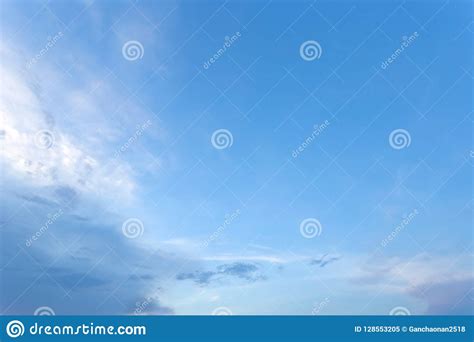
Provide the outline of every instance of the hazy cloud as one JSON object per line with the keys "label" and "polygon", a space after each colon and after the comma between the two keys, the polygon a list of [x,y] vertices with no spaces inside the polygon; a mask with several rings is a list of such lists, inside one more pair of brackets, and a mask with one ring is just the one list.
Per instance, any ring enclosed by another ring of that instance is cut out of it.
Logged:
{"label": "hazy cloud", "polygon": [[340,259],[340,257],[338,256],[333,256],[326,254],[325,253],[322,257],[318,258],[311,259],[310,264],[311,265],[316,265],[322,268],[331,263],[336,261]]}
{"label": "hazy cloud", "polygon": [[221,279],[227,277],[233,277],[244,280],[252,282],[259,280],[267,279],[259,271],[259,267],[255,264],[239,262],[234,262],[236,263],[219,265],[214,271],[197,271],[186,273],[181,273],[176,276],[176,280],[191,280],[200,285],[208,285],[212,281]]}

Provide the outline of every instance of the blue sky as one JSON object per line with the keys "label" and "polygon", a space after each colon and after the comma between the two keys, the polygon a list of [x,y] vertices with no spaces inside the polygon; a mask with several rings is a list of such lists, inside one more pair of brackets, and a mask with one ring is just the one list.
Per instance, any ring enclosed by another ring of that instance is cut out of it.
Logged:
{"label": "blue sky", "polygon": [[307,2],[271,1],[95,1],[1,1],[1,8],[1,180],[1,313],[6,314],[30,314],[44,305],[59,314],[387,314],[394,310],[414,314],[472,314],[473,287],[472,260],[472,6],[469,1],[323,1]]}

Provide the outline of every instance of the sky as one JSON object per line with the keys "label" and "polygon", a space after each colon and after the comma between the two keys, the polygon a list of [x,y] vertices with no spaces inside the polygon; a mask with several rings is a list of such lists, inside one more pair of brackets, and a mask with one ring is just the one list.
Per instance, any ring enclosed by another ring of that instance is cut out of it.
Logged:
{"label": "sky", "polygon": [[190,314],[279,315],[472,314],[474,296],[473,279],[472,181],[474,157],[472,137],[472,4],[468,1],[134,1],[18,1],[0,1],[1,28],[0,161],[1,169],[0,238],[0,313],[5,314],[88,314],[95,315]]}

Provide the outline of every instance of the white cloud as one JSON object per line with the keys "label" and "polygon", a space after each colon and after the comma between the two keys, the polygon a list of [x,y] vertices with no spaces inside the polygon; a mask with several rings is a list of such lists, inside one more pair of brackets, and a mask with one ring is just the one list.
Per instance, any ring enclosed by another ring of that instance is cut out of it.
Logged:
{"label": "white cloud", "polygon": [[[0,111],[1,141],[0,160],[4,166],[7,175],[34,187],[41,187],[59,185],[70,187],[77,191],[94,196],[120,195],[125,199],[129,198],[135,187],[135,183],[131,175],[131,168],[126,164],[113,159],[107,156],[106,146],[100,144],[98,139],[92,147],[82,142],[83,132],[79,131],[75,134],[71,133],[75,127],[66,129],[58,124],[54,106],[47,106],[44,102],[40,92],[30,76],[22,73],[12,60],[13,53],[2,48],[2,61],[0,68],[3,86],[0,95]],[[89,102],[88,106],[95,107],[90,97],[85,94],[84,98]],[[68,90],[66,86],[61,85],[66,96]],[[42,137],[48,139],[47,145],[43,145]],[[38,132],[46,131],[45,135]]]}

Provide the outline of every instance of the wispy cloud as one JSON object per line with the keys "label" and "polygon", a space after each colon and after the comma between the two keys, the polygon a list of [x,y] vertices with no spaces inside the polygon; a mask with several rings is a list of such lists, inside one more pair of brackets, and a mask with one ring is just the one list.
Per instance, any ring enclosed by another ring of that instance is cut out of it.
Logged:
{"label": "wispy cloud", "polygon": [[196,271],[188,273],[181,273],[176,276],[176,280],[191,280],[200,285],[208,285],[212,281],[217,281],[228,277],[232,277],[247,281],[253,282],[259,280],[263,280],[267,278],[260,273],[259,265],[248,263],[237,262],[230,264],[225,264],[218,266],[214,271]]}
{"label": "wispy cloud", "polygon": [[327,254],[325,254],[319,258],[315,258],[310,260],[310,265],[317,265],[322,268],[331,263],[336,261],[340,259],[340,256],[334,256]]}
{"label": "wispy cloud", "polygon": [[217,255],[213,256],[206,256],[201,258],[201,260],[206,261],[249,261],[262,262],[279,263],[283,263],[287,261],[283,258],[275,255]]}

